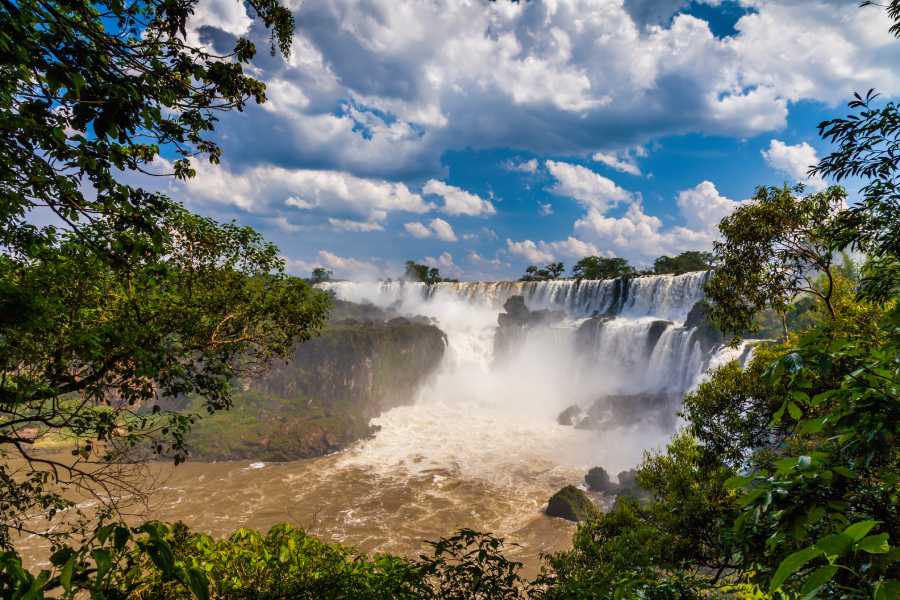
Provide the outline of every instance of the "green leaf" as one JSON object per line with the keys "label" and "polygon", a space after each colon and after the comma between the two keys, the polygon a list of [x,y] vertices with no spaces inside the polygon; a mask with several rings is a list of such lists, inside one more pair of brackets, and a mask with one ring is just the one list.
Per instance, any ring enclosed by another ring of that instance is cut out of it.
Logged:
{"label": "green leaf", "polygon": [[868,520],[855,523],[846,528],[843,533],[853,538],[853,542],[857,542],[867,535],[868,532],[879,522],[874,520]]}
{"label": "green leaf", "polygon": [[821,550],[816,547],[808,547],[788,555],[780,564],[770,583],[769,589],[772,593],[779,588],[786,579],[797,572],[805,566],[807,562],[815,558],[821,554]]}
{"label": "green leaf", "polygon": [[817,591],[831,580],[838,570],[838,567],[833,565],[827,565],[817,569],[807,578],[802,587],[801,592],[805,597],[813,598]]}
{"label": "green leaf", "polygon": [[71,580],[73,575],[75,563],[74,556],[66,562],[61,571],[59,577],[60,581],[67,595],[71,590]]}
{"label": "green leaf", "polygon": [[816,543],[816,547],[822,551],[830,561],[834,558],[842,555],[848,551],[854,543],[853,538],[845,534],[841,533],[839,534],[833,534],[823,537]]}
{"label": "green leaf", "polygon": [[795,420],[795,421],[800,420],[803,415],[801,408],[793,402],[787,402],[787,408],[788,412],[791,418]]}
{"label": "green leaf", "polygon": [[900,581],[894,580],[885,580],[877,584],[874,596],[875,600],[896,600],[900,595]]}
{"label": "green leaf", "polygon": [[890,549],[887,532],[875,535],[869,536],[862,539],[856,546],[858,549],[871,554],[886,554]]}
{"label": "green leaf", "polygon": [[209,582],[206,573],[197,567],[192,567],[187,570],[188,580],[188,585],[193,595],[199,600],[209,600]]}

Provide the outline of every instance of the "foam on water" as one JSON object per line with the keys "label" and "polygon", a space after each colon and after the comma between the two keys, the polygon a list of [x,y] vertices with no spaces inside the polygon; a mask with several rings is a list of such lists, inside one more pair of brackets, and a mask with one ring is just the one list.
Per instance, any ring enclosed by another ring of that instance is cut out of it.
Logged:
{"label": "foam on water", "polygon": [[[558,414],[572,404],[586,407],[605,394],[653,392],[684,392],[699,376],[708,362],[690,331],[678,325],[701,297],[707,273],[693,273],[681,276],[654,276],[627,280],[591,281],[442,283],[433,286],[404,282],[374,283],[336,283],[324,285],[343,300],[371,303],[407,314],[429,316],[448,335],[447,355],[438,373],[420,391],[414,404],[391,410],[372,422],[381,428],[376,436],[342,458],[342,464],[372,468],[386,475],[399,471],[415,475],[438,469],[464,477],[476,477],[501,485],[520,486],[523,478],[581,473],[599,463],[614,473],[639,463],[645,450],[662,448],[674,429],[676,407],[663,407],[672,414],[666,419],[649,418],[622,425],[611,424],[601,432],[564,427],[555,422]],[[531,330],[501,362],[493,356],[493,338],[502,304],[515,293],[523,295],[529,308],[565,310],[569,318],[551,327]],[[619,315],[602,325],[588,351],[576,345],[576,331],[587,315],[599,313]],[[654,346],[647,348],[650,329],[661,319],[669,320]]]}

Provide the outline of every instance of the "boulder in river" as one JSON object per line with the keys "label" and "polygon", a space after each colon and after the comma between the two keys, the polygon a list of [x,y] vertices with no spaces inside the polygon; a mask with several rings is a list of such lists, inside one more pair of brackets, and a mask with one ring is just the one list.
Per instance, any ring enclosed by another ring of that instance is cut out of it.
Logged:
{"label": "boulder in river", "polygon": [[583,521],[597,515],[599,511],[587,495],[581,490],[569,484],[560,490],[550,498],[545,513],[549,516],[562,518],[570,521],[577,522]]}
{"label": "boulder in river", "polygon": [[610,493],[615,493],[618,486],[611,481],[608,473],[601,467],[597,466],[590,469],[585,476],[585,481],[589,490],[597,492]]}
{"label": "boulder in river", "polygon": [[558,415],[557,420],[560,425],[567,426],[572,426],[581,420],[583,413],[582,409],[576,405],[571,405]]}

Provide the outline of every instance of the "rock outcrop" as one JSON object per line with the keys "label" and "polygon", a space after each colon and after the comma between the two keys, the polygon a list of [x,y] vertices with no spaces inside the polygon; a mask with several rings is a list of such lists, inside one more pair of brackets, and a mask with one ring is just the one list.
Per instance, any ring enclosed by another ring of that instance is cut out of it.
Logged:
{"label": "rock outcrop", "polygon": [[504,305],[505,312],[498,315],[498,327],[495,333],[494,342],[494,356],[495,360],[501,359],[520,343],[530,328],[548,325],[561,321],[565,316],[564,311],[553,311],[545,309],[532,311],[525,304],[524,296],[515,295],[508,298]]}
{"label": "rock outcrop", "polygon": [[550,498],[545,512],[548,516],[561,518],[576,522],[583,521],[598,515],[599,511],[588,496],[581,490],[569,484],[560,490]]}
{"label": "rock outcrop", "polygon": [[[272,366],[271,370],[258,379],[242,381],[232,409],[202,419],[196,423],[188,439],[192,458],[206,460],[247,459],[274,461],[320,456],[343,448],[374,433],[369,421],[387,410],[412,401],[418,388],[440,363],[445,350],[445,336],[438,328],[419,319],[392,318],[388,321],[356,319],[332,322],[321,335],[297,346],[291,359]],[[359,309],[355,317],[375,315],[375,311]]]}

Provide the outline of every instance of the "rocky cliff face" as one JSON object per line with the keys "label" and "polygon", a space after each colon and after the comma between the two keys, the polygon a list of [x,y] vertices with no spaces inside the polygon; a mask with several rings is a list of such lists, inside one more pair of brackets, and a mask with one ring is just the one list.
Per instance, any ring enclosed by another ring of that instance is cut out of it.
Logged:
{"label": "rocky cliff face", "polygon": [[333,322],[323,334],[298,346],[291,360],[276,365],[262,378],[244,382],[232,409],[203,419],[196,424],[189,440],[194,460],[236,459],[287,460],[319,456],[342,448],[373,433],[369,420],[390,408],[411,402],[419,386],[439,366],[446,344],[444,335],[435,325],[401,318],[387,321],[344,320]]}

